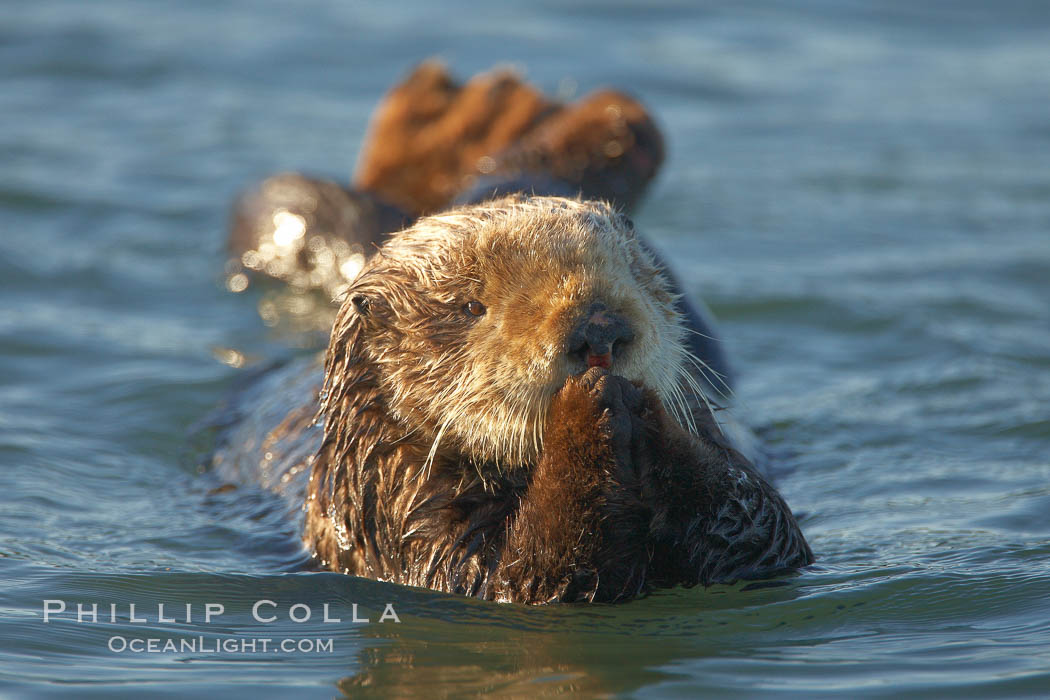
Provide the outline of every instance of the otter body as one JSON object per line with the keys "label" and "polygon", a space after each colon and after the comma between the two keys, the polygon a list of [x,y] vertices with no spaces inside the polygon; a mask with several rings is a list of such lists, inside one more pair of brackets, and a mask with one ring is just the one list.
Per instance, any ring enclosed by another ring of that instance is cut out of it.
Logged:
{"label": "otter body", "polygon": [[[724,372],[725,362],[716,346],[695,343],[696,333],[712,334],[700,315],[681,304],[674,284],[635,234],[629,220],[602,203],[520,195],[427,217],[389,238],[350,283],[343,297],[324,362],[323,385],[316,366],[285,369],[259,381],[272,383],[241,403],[269,429],[258,447],[235,427],[216,461],[239,479],[254,469],[263,483],[304,504],[304,541],[321,565],[334,571],[494,600],[527,603],[626,600],[658,587],[715,583],[767,576],[811,563],[813,556],[788,506],[747,459],[731,446],[714,419],[712,387],[720,383],[709,364]],[[300,393],[300,404],[290,412],[280,409],[287,395],[273,383]]]}

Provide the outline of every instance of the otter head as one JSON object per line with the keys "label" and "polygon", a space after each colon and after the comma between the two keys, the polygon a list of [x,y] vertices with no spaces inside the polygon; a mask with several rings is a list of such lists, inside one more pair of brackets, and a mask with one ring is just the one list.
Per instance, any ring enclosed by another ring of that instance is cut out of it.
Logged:
{"label": "otter head", "polygon": [[654,390],[673,413],[685,416],[680,387],[685,381],[684,328],[669,281],[637,239],[629,221],[605,204],[560,198],[517,196],[423,218],[410,228],[394,235],[368,262],[348,288],[336,322],[326,365],[326,431],[341,430],[331,408],[347,390],[347,377],[367,369],[388,414],[410,432],[430,441],[432,452],[452,450],[477,462],[512,468],[533,462],[541,449],[544,420],[552,397],[570,376],[597,365]]}

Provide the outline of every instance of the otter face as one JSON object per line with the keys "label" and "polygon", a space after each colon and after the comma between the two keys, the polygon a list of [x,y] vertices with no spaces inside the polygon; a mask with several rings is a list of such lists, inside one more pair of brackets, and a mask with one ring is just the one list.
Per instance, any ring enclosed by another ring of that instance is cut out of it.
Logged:
{"label": "otter face", "polygon": [[391,415],[412,431],[421,430],[433,440],[433,451],[453,449],[478,461],[510,468],[533,462],[541,450],[544,421],[551,398],[569,377],[596,365],[655,390],[672,412],[685,416],[681,391],[685,381],[684,329],[669,282],[637,240],[629,222],[606,205],[560,198],[507,198],[422,219],[412,227],[393,236],[351,284],[333,334],[333,343],[354,327],[353,354],[372,366]]}

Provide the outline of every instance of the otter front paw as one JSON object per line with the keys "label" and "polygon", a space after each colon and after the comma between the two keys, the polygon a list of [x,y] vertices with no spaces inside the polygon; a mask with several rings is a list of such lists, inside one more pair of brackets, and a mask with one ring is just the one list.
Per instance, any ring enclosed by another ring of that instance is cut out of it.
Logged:
{"label": "otter front paw", "polygon": [[635,481],[637,477],[631,446],[640,440],[645,430],[644,418],[650,411],[647,393],[623,377],[611,373],[595,366],[583,374],[569,377],[553,401],[548,422],[554,437],[569,441],[581,447],[599,448],[605,455],[595,461],[609,464],[610,460],[615,466],[611,475],[622,483]]}

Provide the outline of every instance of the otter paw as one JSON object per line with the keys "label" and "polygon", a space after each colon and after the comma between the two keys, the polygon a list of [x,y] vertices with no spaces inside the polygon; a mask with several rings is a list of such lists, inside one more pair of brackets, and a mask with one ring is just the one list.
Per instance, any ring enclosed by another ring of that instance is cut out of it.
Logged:
{"label": "otter paw", "polygon": [[644,398],[644,391],[622,376],[612,374],[600,367],[592,367],[581,375],[569,378],[569,382],[575,381],[581,388],[585,389],[602,409],[609,409],[616,413],[637,413],[641,408]]}
{"label": "otter paw", "polygon": [[600,367],[594,367],[582,374],[569,377],[563,390],[572,390],[586,395],[587,399],[600,413],[604,412],[612,416],[622,417],[643,412],[646,397],[644,390],[622,376],[612,374]]}
{"label": "otter paw", "polygon": [[611,374],[602,368],[594,367],[583,374],[569,378],[566,383],[566,389],[571,385],[574,393],[584,393],[590,403],[595,423],[593,427],[597,429],[600,437],[608,441],[616,461],[615,477],[622,482],[636,479],[631,447],[644,429],[642,417],[646,409],[646,393],[624,377]]}

